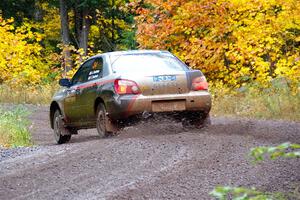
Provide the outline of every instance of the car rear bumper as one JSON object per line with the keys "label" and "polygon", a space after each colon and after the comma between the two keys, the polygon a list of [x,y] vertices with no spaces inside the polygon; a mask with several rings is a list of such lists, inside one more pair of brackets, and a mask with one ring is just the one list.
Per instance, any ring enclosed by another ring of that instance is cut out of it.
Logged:
{"label": "car rear bumper", "polygon": [[162,112],[177,112],[196,111],[200,111],[205,113],[209,113],[211,106],[211,96],[209,92],[205,91],[192,91],[186,94],[162,95],[157,95],[145,96],[141,94],[139,95],[129,95],[117,96],[109,102],[107,102],[107,109],[109,114],[112,119],[122,119],[145,112],[159,113]]}

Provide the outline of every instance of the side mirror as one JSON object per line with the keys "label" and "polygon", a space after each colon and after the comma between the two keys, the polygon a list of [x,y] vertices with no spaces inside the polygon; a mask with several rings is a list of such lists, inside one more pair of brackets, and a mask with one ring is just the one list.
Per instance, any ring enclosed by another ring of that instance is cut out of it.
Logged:
{"label": "side mirror", "polygon": [[59,80],[59,85],[65,87],[70,87],[71,84],[69,79],[65,78]]}

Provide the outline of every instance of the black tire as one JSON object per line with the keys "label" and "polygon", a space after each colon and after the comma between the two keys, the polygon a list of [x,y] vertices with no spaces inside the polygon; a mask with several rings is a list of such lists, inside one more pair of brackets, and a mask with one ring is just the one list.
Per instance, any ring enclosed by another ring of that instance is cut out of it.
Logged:
{"label": "black tire", "polygon": [[211,121],[210,116],[209,114],[197,113],[196,113],[189,115],[185,116],[185,117],[182,121],[182,126],[185,128],[201,128],[206,127],[210,125],[211,125]]}
{"label": "black tire", "polygon": [[63,118],[60,111],[58,110],[56,110],[54,114],[53,121],[53,123],[54,137],[58,145],[59,144],[63,144],[69,142],[71,138],[71,134],[70,130],[68,130],[65,126],[64,128],[64,123]]}
{"label": "black tire", "polygon": [[118,129],[116,123],[115,123],[111,120],[107,114],[105,106],[101,103],[100,103],[97,108],[96,119],[96,125],[97,131],[99,135],[101,138],[106,137],[113,134],[117,132]]}

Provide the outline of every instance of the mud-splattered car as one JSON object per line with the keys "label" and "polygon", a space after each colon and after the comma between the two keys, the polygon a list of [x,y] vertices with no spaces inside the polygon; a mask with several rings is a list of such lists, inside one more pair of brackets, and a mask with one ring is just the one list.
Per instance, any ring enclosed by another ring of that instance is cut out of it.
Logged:
{"label": "mud-splattered car", "polygon": [[204,75],[198,70],[192,70],[176,57],[167,51],[141,50],[135,51],[113,52],[97,55],[90,58],[83,63],[71,80],[67,79],[62,79],[58,82],[62,87],[54,96],[50,108],[50,118],[51,126],[54,130],[54,135],[57,143],[61,144],[69,141],[72,134],[77,134],[78,129],[97,128],[99,135],[103,137],[110,133],[116,132],[122,126],[126,125],[126,121],[150,116],[157,113],[164,114],[182,122],[183,126],[191,126],[200,127],[210,123],[209,112],[211,108],[211,96],[208,90],[208,84]]}

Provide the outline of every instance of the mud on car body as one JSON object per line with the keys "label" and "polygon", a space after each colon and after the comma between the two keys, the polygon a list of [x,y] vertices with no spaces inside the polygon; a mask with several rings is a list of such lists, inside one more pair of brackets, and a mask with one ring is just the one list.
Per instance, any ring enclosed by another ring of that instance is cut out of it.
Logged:
{"label": "mud on car body", "polygon": [[211,106],[211,96],[208,90],[208,85],[204,75],[198,70],[192,70],[176,57],[167,51],[141,50],[135,51],[125,51],[105,53],[90,58],[82,64],[71,80],[66,79],[62,79],[58,82],[62,87],[54,96],[50,108],[50,118],[51,126],[54,130],[54,135],[57,143],[61,144],[69,141],[72,134],[77,134],[78,129],[97,128],[99,135],[103,137],[115,132],[125,124],[126,126],[126,121],[141,116],[148,116],[154,113],[166,114],[182,122],[183,126],[191,126],[200,127],[210,123],[209,114]]}

